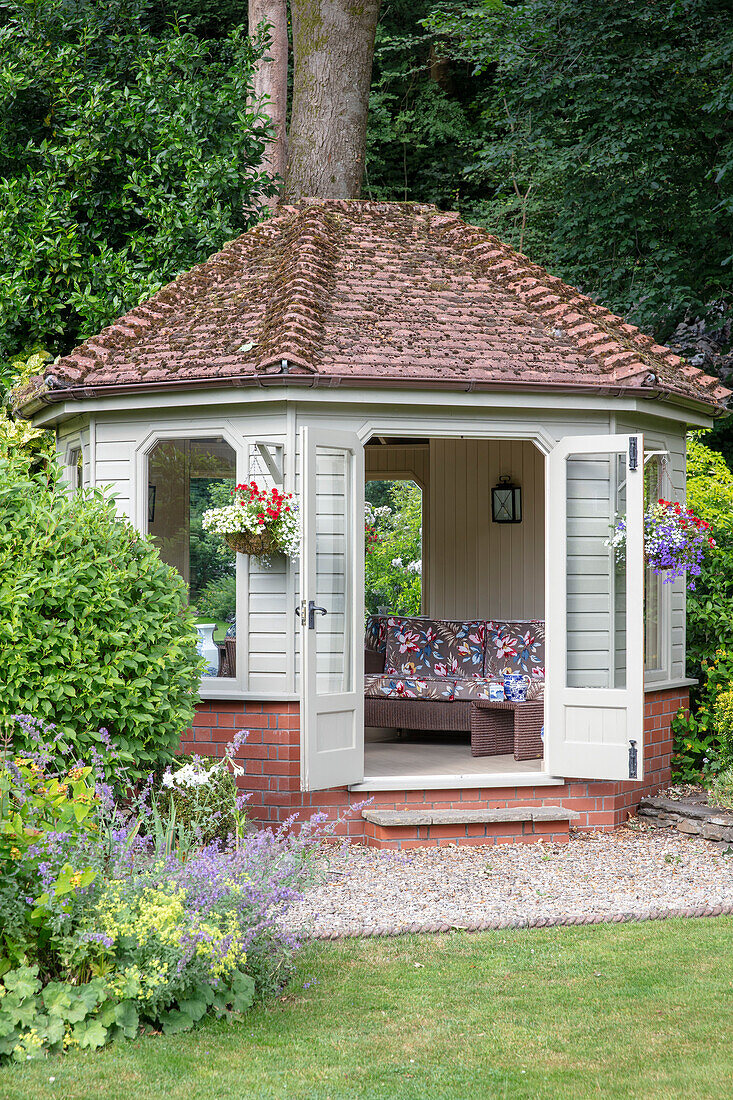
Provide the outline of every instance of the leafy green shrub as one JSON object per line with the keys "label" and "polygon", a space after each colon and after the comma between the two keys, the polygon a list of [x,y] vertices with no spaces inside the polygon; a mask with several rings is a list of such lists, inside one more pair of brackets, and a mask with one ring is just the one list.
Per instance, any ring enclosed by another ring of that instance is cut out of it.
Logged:
{"label": "leafy green shrub", "polygon": [[681,709],[672,721],[673,743],[672,765],[674,778],[681,782],[700,782],[711,778],[731,761],[733,718],[733,650],[718,649],[712,661],[702,660],[703,683],[697,707],[687,715]]}
{"label": "leafy green shrub", "polygon": [[733,685],[729,685],[728,690],[721,691],[715,700],[713,708],[713,725],[718,740],[721,759],[726,766],[733,763]]}
{"label": "leafy green shrub", "polygon": [[[160,760],[171,760],[182,733],[193,717],[201,664],[196,648],[197,637],[184,583],[176,571],[162,562],[153,544],[116,516],[113,502],[94,489],[68,496],[53,465],[46,474],[30,474],[28,459],[21,454],[0,458],[0,677],[3,715],[29,714],[52,724],[82,758],[102,743],[99,727],[106,727],[132,781],[141,778]],[[30,746],[24,731],[17,730],[16,747],[23,750]]]}

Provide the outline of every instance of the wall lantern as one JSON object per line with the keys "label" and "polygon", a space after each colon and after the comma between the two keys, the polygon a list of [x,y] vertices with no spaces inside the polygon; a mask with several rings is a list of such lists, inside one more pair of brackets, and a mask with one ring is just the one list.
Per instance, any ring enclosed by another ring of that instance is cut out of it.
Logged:
{"label": "wall lantern", "polygon": [[497,523],[521,523],[522,517],[521,488],[513,484],[509,476],[505,475],[499,477],[499,484],[492,491],[492,520]]}

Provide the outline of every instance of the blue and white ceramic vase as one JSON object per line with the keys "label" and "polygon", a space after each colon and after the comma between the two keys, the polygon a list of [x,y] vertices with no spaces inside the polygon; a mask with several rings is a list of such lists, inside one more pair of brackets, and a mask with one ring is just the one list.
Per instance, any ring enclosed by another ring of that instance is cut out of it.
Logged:
{"label": "blue and white ceramic vase", "polygon": [[528,678],[522,674],[512,673],[504,676],[504,687],[506,700],[510,702],[522,702],[526,700],[528,682]]}

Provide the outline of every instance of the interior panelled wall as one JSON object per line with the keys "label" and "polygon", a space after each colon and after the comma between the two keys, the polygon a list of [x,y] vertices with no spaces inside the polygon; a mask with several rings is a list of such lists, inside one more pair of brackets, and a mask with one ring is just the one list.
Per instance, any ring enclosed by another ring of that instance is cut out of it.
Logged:
{"label": "interior panelled wall", "polygon": [[[530,441],[502,441],[467,439],[431,439],[430,444],[430,521],[427,550],[430,567],[428,601],[429,614],[437,618],[498,618],[505,619],[544,618],[544,457]],[[491,489],[502,475],[509,475],[522,489],[523,522],[516,524],[496,524],[491,519]]]}

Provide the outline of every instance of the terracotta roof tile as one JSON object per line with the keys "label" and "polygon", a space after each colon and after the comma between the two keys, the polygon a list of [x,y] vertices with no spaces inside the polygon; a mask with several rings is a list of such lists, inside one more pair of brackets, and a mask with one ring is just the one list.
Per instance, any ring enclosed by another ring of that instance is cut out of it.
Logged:
{"label": "terracotta roof tile", "polygon": [[407,384],[549,385],[615,390],[653,387],[715,407],[730,394],[720,381],[692,368],[667,349],[481,229],[465,224],[458,215],[421,205],[355,201],[306,202],[287,207],[183,275],[48,369],[55,386],[83,387],[87,392],[122,385],[184,381],[240,380],[279,372],[285,359],[290,373],[315,375],[327,380],[400,380]]}

